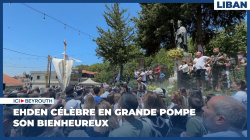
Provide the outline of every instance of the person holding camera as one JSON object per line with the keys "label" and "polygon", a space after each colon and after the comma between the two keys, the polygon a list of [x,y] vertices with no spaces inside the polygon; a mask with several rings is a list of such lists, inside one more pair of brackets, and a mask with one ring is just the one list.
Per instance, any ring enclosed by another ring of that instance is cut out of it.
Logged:
{"label": "person holding camera", "polygon": [[220,91],[222,90],[222,83],[225,87],[227,85],[226,68],[226,67],[225,63],[229,63],[229,60],[226,54],[221,52],[219,48],[214,48],[213,51],[214,55],[212,55],[210,60],[209,61],[211,67],[212,77],[212,87],[215,91],[217,86],[217,90]]}

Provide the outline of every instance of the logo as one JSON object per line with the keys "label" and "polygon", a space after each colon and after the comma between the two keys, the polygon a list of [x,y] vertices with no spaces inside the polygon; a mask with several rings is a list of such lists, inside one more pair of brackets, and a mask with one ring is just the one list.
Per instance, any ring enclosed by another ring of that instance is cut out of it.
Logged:
{"label": "logo", "polygon": [[248,2],[248,0],[214,0],[214,10],[250,10],[250,6]]}
{"label": "logo", "polygon": [[13,103],[16,104],[21,103],[25,103],[25,100],[23,99],[13,99]]}
{"label": "logo", "polygon": [[54,98],[0,98],[0,104],[54,104]]}

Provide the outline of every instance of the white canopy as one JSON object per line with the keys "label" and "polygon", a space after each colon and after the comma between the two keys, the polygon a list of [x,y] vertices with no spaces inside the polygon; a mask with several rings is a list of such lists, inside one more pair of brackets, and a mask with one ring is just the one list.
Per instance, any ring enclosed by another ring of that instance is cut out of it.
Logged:
{"label": "white canopy", "polygon": [[100,85],[100,83],[96,82],[95,82],[89,78],[85,81],[78,84],[81,85],[90,85],[88,86],[95,85]]}

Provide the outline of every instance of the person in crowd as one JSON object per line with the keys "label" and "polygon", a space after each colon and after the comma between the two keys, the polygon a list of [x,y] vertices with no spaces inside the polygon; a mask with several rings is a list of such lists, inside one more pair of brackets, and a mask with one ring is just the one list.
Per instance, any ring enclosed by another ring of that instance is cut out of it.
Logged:
{"label": "person in crowd", "polygon": [[156,116],[150,115],[143,117],[140,118],[140,119],[145,121],[150,125],[152,134],[152,137],[166,137],[168,134],[170,130],[170,128],[167,122],[168,122],[169,119],[167,115],[160,115],[160,109],[166,109],[164,103],[163,103],[161,98],[157,93],[153,92],[148,92],[143,102],[144,102],[144,109],[155,109],[157,110],[157,114]]}
{"label": "person in crowd", "polygon": [[180,78],[180,82],[181,82],[180,86],[182,86],[186,88],[188,88],[188,84],[187,86],[189,80],[188,71],[189,73],[189,68],[187,63],[186,60],[182,60],[181,64],[178,69],[179,72],[181,72],[180,76],[179,74]]}
{"label": "person in crowd", "polygon": [[225,87],[223,88],[226,89],[227,92],[231,87],[230,80],[230,72],[231,62],[230,61],[227,63],[225,63],[226,67],[225,74],[226,72],[226,78],[227,86]]}
{"label": "person in crowd", "polygon": [[205,127],[202,122],[202,116],[203,110],[202,112],[203,103],[197,98],[191,98],[193,97],[189,98],[189,109],[195,109],[195,116],[191,116],[188,120],[186,124],[186,130],[183,134],[184,137],[202,137],[202,136],[207,134],[207,131]]}
{"label": "person in crowd", "polygon": [[137,82],[137,86],[138,88],[136,89],[141,90],[142,88],[142,83],[141,83],[143,75],[141,75],[141,71],[139,71],[138,76],[137,80],[136,78]]}
{"label": "person in crowd", "polygon": [[8,107],[4,107],[3,110],[3,136],[5,137],[9,137],[11,133],[11,131],[13,124],[13,120],[15,120],[13,115],[13,111],[12,109]]}
{"label": "person in crowd", "polygon": [[185,106],[188,107],[189,106],[188,103],[188,97],[186,89],[187,88],[181,87],[179,90],[184,99]]}
{"label": "person in crowd", "polygon": [[153,78],[154,80],[153,76],[153,72],[151,68],[149,66],[147,73],[147,77],[151,84],[152,84]]}
{"label": "person in crowd", "polygon": [[114,93],[114,104],[115,102],[114,106],[114,110],[119,109],[118,103],[119,99],[120,101],[121,95],[120,93]]}
{"label": "person in crowd", "polygon": [[247,50],[245,54],[244,55],[244,56],[240,62],[243,67],[244,65],[244,75],[246,82],[247,80]]}
{"label": "person in crowd", "polygon": [[108,127],[96,127],[98,126],[91,127],[87,127],[86,129],[86,133],[91,137],[108,137],[108,136],[110,132],[111,131],[118,128],[119,126],[119,124],[117,118],[114,113],[112,109],[111,114],[111,116],[107,115],[106,116],[100,115],[98,110],[101,109],[107,109],[107,110],[111,109],[111,106],[107,101],[103,100],[96,104],[95,109],[95,120],[108,120]]}
{"label": "person in crowd", "polygon": [[211,68],[212,84],[213,90],[216,90],[216,86],[218,91],[220,91],[222,90],[222,86],[226,87],[227,83],[226,72],[225,73],[226,68],[225,63],[229,63],[229,60],[226,54],[221,52],[219,48],[214,48],[213,51],[214,55],[212,55],[209,61]]}
{"label": "person in crowd", "polygon": [[245,91],[247,87],[244,81],[240,80],[235,80],[232,84],[232,90],[236,91],[237,92],[232,95],[231,96],[237,100],[242,103],[247,107],[247,95],[246,91]]}
{"label": "person in crowd", "polygon": [[207,94],[205,100],[205,105],[207,105],[207,102],[214,96],[216,95],[214,94]]}
{"label": "person in crowd", "polygon": [[201,99],[200,100],[202,103],[204,107],[204,101],[203,96],[200,90],[194,89],[192,90],[190,90],[189,93],[189,98],[192,98],[190,97],[195,98]]}
{"label": "person in crowd", "polygon": [[96,103],[94,98],[93,95],[89,94],[88,96],[87,94],[84,104],[84,109],[95,109],[95,105]]}
{"label": "person in crowd", "polygon": [[165,74],[163,73],[161,73],[159,77],[160,84],[163,84],[165,80]]}
{"label": "person in crowd", "polygon": [[159,79],[159,77],[161,73],[160,65],[159,67],[157,63],[156,66],[154,73],[155,75],[155,82],[157,83]]}
{"label": "person in crowd", "polygon": [[100,88],[100,93],[99,91],[98,96],[102,96],[100,95],[104,94],[105,91],[104,88]]}
{"label": "person in crowd", "polygon": [[96,87],[92,90],[94,90],[94,98],[96,103],[99,103],[100,102],[102,98],[98,95],[100,92],[100,88],[98,87]]}
{"label": "person in crowd", "polygon": [[108,98],[106,97],[110,94],[109,89],[109,85],[105,85],[104,87],[104,91],[106,91],[101,95],[99,96],[102,98]]}
{"label": "person in crowd", "polygon": [[210,133],[206,135],[203,136],[205,137],[244,137],[243,133],[242,135],[242,130],[245,125],[246,125],[247,117],[247,111],[245,106],[240,102],[233,98],[229,96],[224,95],[222,96],[215,96],[210,99],[207,104],[207,105],[202,108],[204,112],[202,116],[203,124],[204,124],[206,128]]}
{"label": "person in crowd", "polygon": [[147,82],[146,79],[146,74],[144,69],[141,69],[140,74],[141,79],[141,83],[140,86],[142,90],[145,90],[146,82]]}
{"label": "person in crowd", "polygon": [[[185,116],[178,115],[174,116],[175,115],[171,116],[170,117],[170,121],[172,128],[169,135],[171,137],[179,137],[182,132],[186,130],[186,124],[188,116],[187,115]],[[183,96],[181,95],[179,91],[174,92],[171,96],[170,95],[171,100],[174,104],[174,106],[170,109],[175,109],[177,110],[184,109],[188,108],[185,105]]]}
{"label": "person in crowd", "polygon": [[211,59],[207,56],[202,56],[202,54],[199,50],[196,54],[196,57],[193,62],[195,66],[196,71],[195,74],[196,79],[197,89],[201,89],[200,88],[201,85],[202,87],[201,91],[204,92],[205,90],[205,78],[206,66],[208,65],[207,61]]}
{"label": "person in crowd", "polygon": [[[59,130],[55,128],[51,127],[43,127],[37,125],[39,124],[35,123],[34,124],[34,126],[32,127],[27,126],[23,127],[21,127],[21,133],[23,137],[65,137],[62,131]],[[25,115],[24,120],[35,120],[33,121],[36,122],[39,120],[53,120],[54,118],[48,111],[48,115],[46,116],[36,116],[34,115],[30,116],[26,116]],[[37,106],[37,109],[44,109],[44,106]]]}
{"label": "person in crowd", "polygon": [[111,91],[111,92],[107,97],[106,101],[109,102],[109,103],[112,107],[112,109],[115,103],[114,100],[114,91]]}
{"label": "person in crowd", "polygon": [[[123,121],[122,125],[118,128],[114,130],[109,133],[109,137],[150,137],[152,136],[151,131],[151,129],[148,123],[143,121],[138,120],[132,115],[128,116],[122,116]],[[119,101],[119,105],[120,109],[134,110],[135,111],[138,107],[138,101],[135,95],[129,92],[124,92],[121,96],[120,100]]]}
{"label": "person in crowd", "polygon": [[111,85],[111,89],[113,89],[111,90],[116,89],[116,87],[115,82],[112,82]]}
{"label": "person in crowd", "polygon": [[64,100],[67,102],[70,100],[76,98],[73,96],[74,90],[74,86],[68,86],[68,88],[67,86],[65,90],[66,96]]}
{"label": "person in crowd", "polygon": [[34,92],[30,94],[29,97],[40,97],[40,92],[39,88],[36,88],[32,91]]}
{"label": "person in crowd", "polygon": [[52,94],[52,89],[50,88],[42,88],[40,95],[41,93],[41,97],[48,98],[50,98],[51,92]]}
{"label": "person in crowd", "polygon": [[134,78],[137,79],[139,78],[139,75],[140,73],[138,69],[137,68],[134,72]]}
{"label": "person in crowd", "polygon": [[128,87],[128,83],[127,82],[123,82],[120,87],[123,92],[130,92],[130,89]]}

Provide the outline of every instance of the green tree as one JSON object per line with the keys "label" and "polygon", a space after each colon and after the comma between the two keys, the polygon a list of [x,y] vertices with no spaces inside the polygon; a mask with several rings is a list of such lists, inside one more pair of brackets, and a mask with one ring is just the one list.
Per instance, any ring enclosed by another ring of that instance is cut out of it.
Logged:
{"label": "green tree", "polygon": [[75,67],[80,69],[83,70],[87,70],[89,66],[88,65],[84,65],[83,64],[79,65],[75,66]]}
{"label": "green tree", "polygon": [[194,44],[202,44],[206,46],[217,32],[215,31],[222,28],[230,31],[237,23],[243,20],[246,15],[246,11],[228,10],[217,10],[219,11],[214,10],[214,4],[210,3],[199,4],[193,3],[182,3],[174,4],[176,3],[166,4],[161,4],[157,3],[153,4],[149,3],[150,4],[140,4],[142,10],[139,14],[139,18],[135,20],[138,30],[138,37],[137,42],[142,48],[146,50],[146,55],[151,55],[157,52],[162,48],[170,49],[175,47],[174,32],[178,25],[173,26],[172,22],[177,23],[177,20],[182,20],[182,24],[186,27],[189,37],[191,37]]}
{"label": "green tree", "polygon": [[212,3],[196,3],[198,4],[190,3],[186,3],[181,5],[181,13],[182,13],[180,18],[186,26],[188,32],[196,44],[202,44],[207,45],[214,35],[216,35],[216,30],[223,28],[227,30],[229,30],[239,22],[243,20],[246,15],[246,11],[232,10],[214,10],[214,4]]}
{"label": "green tree", "polygon": [[140,4],[142,11],[139,12],[139,18],[134,18],[134,20],[136,24],[138,30],[137,31],[138,39],[137,37],[136,41],[140,47],[146,50],[146,54],[147,56],[152,55],[159,51],[162,48],[170,49],[175,47],[174,29],[171,20],[173,20],[177,21],[179,16],[180,16],[180,8],[181,4],[169,3],[170,4],[152,3],[148,3],[146,4]]}
{"label": "green tree", "polygon": [[111,66],[119,66],[121,71],[120,78],[121,81],[123,77],[123,65],[131,59],[140,52],[140,48],[136,47],[133,43],[134,37],[133,32],[134,28],[130,26],[131,19],[130,21],[129,17],[129,13],[127,17],[124,17],[124,15],[127,11],[129,9],[124,9],[120,10],[119,3],[111,4],[111,8],[106,5],[107,12],[106,10],[103,15],[107,23],[108,27],[109,27],[107,31],[106,31],[100,27],[97,27],[99,35],[100,36],[96,39],[93,40],[97,43],[98,47],[96,51],[98,57],[103,57],[105,63],[105,61],[109,62]]}
{"label": "green tree", "polygon": [[104,64],[102,63],[98,63],[90,65],[87,69],[88,71],[97,72],[101,72],[103,70],[104,66]]}
{"label": "green tree", "polygon": [[238,23],[229,31],[228,31],[224,29],[220,30],[217,34],[210,42],[206,48],[206,52],[210,55],[212,55],[213,51],[213,48],[218,47],[219,47],[221,51],[227,54],[228,56],[236,58],[238,52],[243,53],[245,53],[247,49],[247,23],[245,22],[240,22],[242,23]]}
{"label": "green tree", "polygon": [[[95,64],[92,65],[95,67],[97,66],[99,70],[100,66],[101,68],[99,72],[98,70],[96,71],[100,73],[94,78],[94,81],[99,82],[103,82],[101,83],[106,82],[110,83],[113,82],[114,77],[113,74],[113,69],[112,71],[113,67],[111,66],[110,66],[109,62],[105,62],[102,64],[98,63],[97,65]],[[92,66],[91,64],[90,68]]]}

